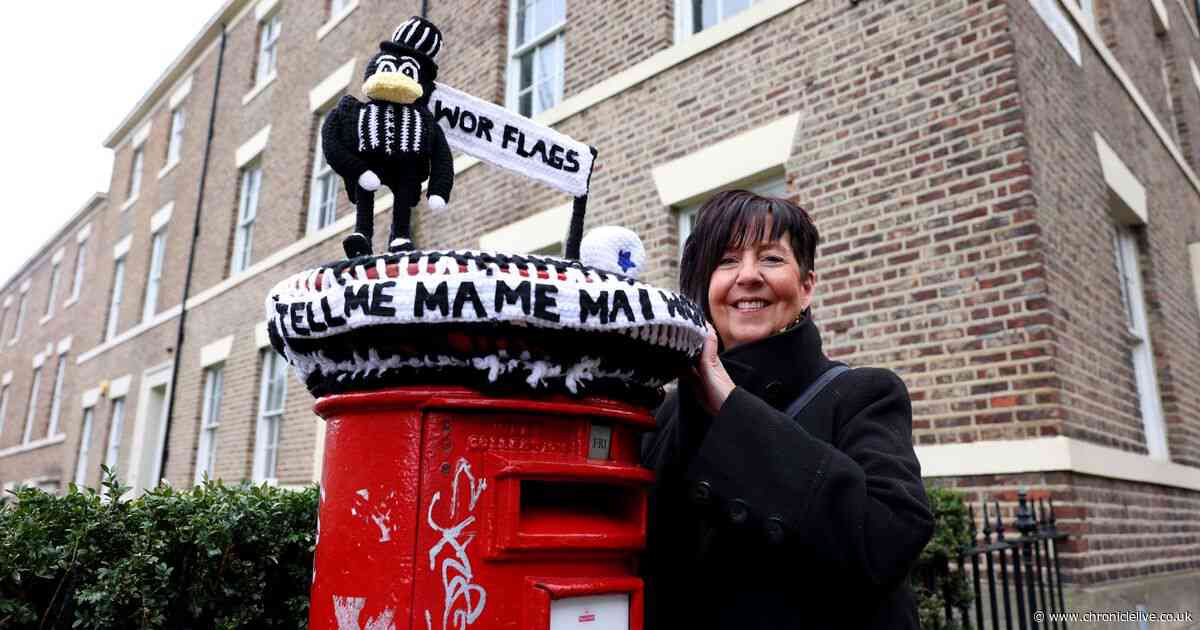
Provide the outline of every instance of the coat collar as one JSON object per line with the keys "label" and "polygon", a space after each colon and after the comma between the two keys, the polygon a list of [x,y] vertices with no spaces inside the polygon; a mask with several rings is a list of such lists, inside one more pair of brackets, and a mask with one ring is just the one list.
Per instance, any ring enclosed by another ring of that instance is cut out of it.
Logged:
{"label": "coat collar", "polygon": [[806,388],[831,366],[831,361],[823,354],[820,334],[812,318],[806,315],[800,323],[787,330],[753,342],[741,345],[720,355],[721,360],[735,384],[762,398],[777,409],[783,409],[802,394]]}

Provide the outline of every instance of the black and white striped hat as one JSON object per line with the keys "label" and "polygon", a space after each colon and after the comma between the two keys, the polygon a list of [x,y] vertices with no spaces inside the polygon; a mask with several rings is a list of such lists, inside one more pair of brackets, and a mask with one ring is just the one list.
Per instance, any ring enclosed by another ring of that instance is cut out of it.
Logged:
{"label": "black and white striped hat", "polygon": [[431,60],[435,59],[442,46],[442,36],[438,28],[431,22],[423,18],[414,16],[399,26],[393,33],[390,42],[400,47],[423,54]]}

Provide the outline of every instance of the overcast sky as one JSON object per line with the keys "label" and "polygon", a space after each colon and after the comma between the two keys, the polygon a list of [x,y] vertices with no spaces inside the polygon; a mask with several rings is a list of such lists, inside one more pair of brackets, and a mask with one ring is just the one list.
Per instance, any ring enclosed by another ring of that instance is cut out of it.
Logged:
{"label": "overcast sky", "polygon": [[4,17],[0,22],[0,78],[4,83],[4,98],[0,100],[0,154],[6,224],[0,230],[0,287],[95,193],[108,190],[113,154],[101,144],[222,4],[223,0],[62,0],[6,3]]}

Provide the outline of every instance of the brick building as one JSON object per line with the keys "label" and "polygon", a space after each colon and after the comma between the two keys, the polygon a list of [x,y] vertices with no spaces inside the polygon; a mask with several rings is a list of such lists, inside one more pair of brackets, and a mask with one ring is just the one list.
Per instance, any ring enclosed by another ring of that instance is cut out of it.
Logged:
{"label": "brick building", "polygon": [[[718,189],[739,186],[792,197],[811,210],[822,232],[816,312],[828,353],[851,363],[886,365],[904,376],[914,398],[914,437],[926,477],[1011,506],[1019,485],[1053,495],[1061,525],[1074,535],[1063,562],[1077,602],[1146,604],[1151,610],[1200,604],[1200,57],[1200,31],[1195,0],[610,0],[459,0],[429,3],[429,15],[446,34],[439,78],[448,84],[524,112],[600,149],[588,224],[621,223],[642,235],[650,258],[648,281],[674,286],[680,248],[697,205]],[[141,489],[161,477],[182,486],[204,475],[296,485],[319,478],[323,430],[307,394],[266,345],[262,300],[273,282],[298,269],[337,258],[354,213],[318,149],[320,117],[344,93],[357,94],[364,63],[393,27],[421,9],[417,0],[229,0],[104,142],[116,155],[110,191],[91,199],[0,291],[0,483],[97,484],[101,462],[114,463],[125,481]],[[446,212],[417,211],[416,240],[426,246],[555,252],[566,227],[570,201],[555,192],[459,155],[454,196]]]}

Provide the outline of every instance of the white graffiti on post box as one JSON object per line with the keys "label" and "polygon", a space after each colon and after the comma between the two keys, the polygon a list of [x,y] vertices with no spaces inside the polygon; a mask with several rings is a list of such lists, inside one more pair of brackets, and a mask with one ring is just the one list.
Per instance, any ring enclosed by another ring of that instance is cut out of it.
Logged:
{"label": "white graffiti on post box", "polygon": [[[467,502],[467,516],[452,526],[443,527],[434,520],[434,511],[443,494],[438,490],[431,498],[427,514],[427,525],[440,535],[440,540],[429,549],[430,571],[436,570],[438,557],[448,548],[449,552],[441,561],[441,573],[444,592],[444,602],[441,629],[465,630],[479,618],[485,608],[487,595],[485,587],[473,583],[474,575],[467,548],[474,538],[474,533],[465,533],[466,528],[475,522],[474,510],[480,496],[487,487],[486,479],[476,479],[466,458],[459,458],[454,472],[449,509],[449,519],[452,523],[458,516],[460,479],[466,478]],[[430,611],[425,609],[426,630],[432,630],[432,617]]]}

